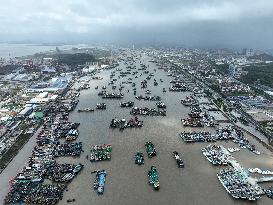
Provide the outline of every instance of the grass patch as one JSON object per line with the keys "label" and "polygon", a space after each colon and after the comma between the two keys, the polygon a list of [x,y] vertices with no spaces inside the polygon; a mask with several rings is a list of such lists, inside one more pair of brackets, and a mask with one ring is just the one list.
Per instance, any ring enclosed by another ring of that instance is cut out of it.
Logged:
{"label": "grass patch", "polygon": [[33,135],[31,134],[24,134],[22,133],[17,139],[16,141],[5,154],[2,155],[0,161],[0,172],[6,167],[13,158],[17,155],[19,151],[30,138]]}

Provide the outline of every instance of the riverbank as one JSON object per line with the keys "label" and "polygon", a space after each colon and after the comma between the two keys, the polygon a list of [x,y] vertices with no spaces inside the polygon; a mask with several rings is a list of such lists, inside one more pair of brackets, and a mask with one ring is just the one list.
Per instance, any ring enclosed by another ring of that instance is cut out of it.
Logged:
{"label": "riverbank", "polygon": [[31,155],[31,152],[36,144],[36,138],[39,134],[42,129],[42,126],[40,126],[37,130],[29,139],[19,151],[15,157],[11,160],[5,168],[0,175],[0,182],[1,180],[0,187],[0,199],[1,203],[3,202],[4,198],[8,192],[9,182],[9,180],[13,177],[27,164],[28,160]]}

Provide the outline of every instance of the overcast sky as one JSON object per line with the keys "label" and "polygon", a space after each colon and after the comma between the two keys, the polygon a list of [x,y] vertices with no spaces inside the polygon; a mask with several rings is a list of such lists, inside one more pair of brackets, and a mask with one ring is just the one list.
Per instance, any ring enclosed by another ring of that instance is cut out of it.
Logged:
{"label": "overcast sky", "polygon": [[273,0],[4,0],[0,0],[0,38],[1,42],[10,41],[64,42],[104,42],[146,44],[157,44],[162,43],[167,44],[203,47],[207,46],[212,47],[218,46],[239,47],[273,48]]}

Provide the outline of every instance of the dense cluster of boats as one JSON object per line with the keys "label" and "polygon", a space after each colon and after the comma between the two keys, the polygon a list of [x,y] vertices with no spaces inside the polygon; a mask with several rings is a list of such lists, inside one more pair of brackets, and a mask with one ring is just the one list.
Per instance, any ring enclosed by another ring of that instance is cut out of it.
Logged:
{"label": "dense cluster of boats", "polygon": [[188,127],[186,126],[193,127],[204,127],[204,122],[202,120],[194,118],[183,118],[185,119],[181,119],[181,121],[183,125],[183,126]]}
{"label": "dense cluster of boats", "polygon": [[139,100],[152,101],[160,101],[161,99],[161,97],[159,96],[146,96],[141,95],[134,97]]}
{"label": "dense cluster of boats", "polygon": [[224,127],[220,127],[216,129],[216,134],[212,134],[208,132],[185,132],[180,133],[180,137],[186,142],[215,142],[218,140],[232,140],[232,141],[240,146],[240,148],[244,148],[248,149],[254,153],[256,154],[260,154],[260,152],[256,149],[255,145],[250,144],[249,140],[246,138],[241,130],[233,126],[228,126]]}
{"label": "dense cluster of boats", "polygon": [[258,168],[248,168],[248,171],[251,173],[256,173],[266,175],[273,175],[273,171],[267,170],[262,170]]}
{"label": "dense cluster of boats", "polygon": [[[209,144],[206,148],[202,148],[201,150],[204,155],[208,160],[208,161],[214,165],[230,165],[230,167],[222,170],[217,174],[218,178],[220,182],[229,194],[233,197],[237,199],[244,199],[252,201],[259,199],[261,195],[265,194],[272,199],[273,194],[271,189],[263,189],[256,183],[260,181],[259,180],[250,176],[249,173],[271,174],[273,173],[268,170],[263,171],[257,168],[251,169],[250,167],[247,172],[235,159],[229,152],[226,148],[220,145],[213,145]],[[268,178],[261,178],[261,180],[272,180],[272,176]]]}
{"label": "dense cluster of boats", "polygon": [[102,98],[113,99],[122,99],[124,96],[124,94],[120,93],[107,93],[105,92],[102,96]]}
{"label": "dense cluster of boats", "polygon": [[99,76],[92,76],[91,79],[94,80],[102,80],[103,78]]}
{"label": "dense cluster of boats", "polygon": [[216,142],[216,140],[215,136],[208,132],[203,131],[201,132],[188,132],[184,131],[179,134],[181,138],[182,138],[184,142],[190,143],[197,142]]}
{"label": "dense cluster of boats", "polygon": [[83,83],[85,84],[81,84],[77,90],[78,92],[82,90],[89,89],[90,87],[89,83]]}
{"label": "dense cluster of boats", "polygon": [[202,111],[202,109],[198,106],[200,105],[194,105],[196,106],[191,106],[190,109],[190,113],[188,115],[192,118],[200,118],[204,117],[206,113]]}
{"label": "dense cluster of boats", "polygon": [[188,84],[178,76],[176,76],[169,82],[172,84],[169,88],[169,91],[172,92],[183,92],[190,91]]}
{"label": "dense cluster of boats", "polygon": [[81,164],[76,164],[78,165],[70,164],[59,164],[55,163],[48,168],[45,173],[45,177],[53,181],[54,182],[68,182],[72,180],[83,167],[85,165]]}
{"label": "dense cluster of boats", "polygon": [[78,142],[74,143],[66,143],[57,145],[54,155],[57,157],[70,156],[79,156],[83,150],[82,149],[82,142]]}
{"label": "dense cluster of boats", "polygon": [[[16,194],[18,195],[12,196],[8,196],[5,200],[6,203],[10,203],[22,201],[26,203],[31,204],[44,204],[48,205],[57,204],[60,199],[61,201],[63,197],[63,193],[66,188],[66,184],[43,184],[45,185],[39,184],[37,185],[31,189],[27,189],[27,185],[23,184],[19,185],[17,184],[16,188],[19,190],[24,190],[23,192],[21,191]],[[21,198],[25,199],[21,200]]]}
{"label": "dense cluster of boats", "polygon": [[219,180],[229,194],[233,197],[239,199],[246,199],[252,201],[254,201],[260,198],[261,194],[263,194],[264,193],[262,189],[255,183],[250,183],[249,178],[246,174],[246,173],[240,171],[233,168],[227,168],[222,170],[217,174]]}
{"label": "dense cluster of boats", "polygon": [[90,161],[93,162],[109,160],[111,160],[111,158],[112,146],[109,144],[104,144],[100,145],[92,145],[90,151]]}
{"label": "dense cluster of boats", "polygon": [[[189,117],[190,118],[188,118],[181,119],[183,126],[196,127],[202,127],[206,126],[211,127],[215,126],[215,122],[214,118],[207,113],[208,112],[203,112],[201,108],[199,107],[198,103],[196,103],[190,107],[190,112],[188,113]],[[189,97],[185,98],[190,100],[189,101],[191,101],[191,99],[195,99],[190,97]]]}
{"label": "dense cluster of boats", "polygon": [[130,101],[126,102],[122,102],[120,103],[120,107],[123,107],[121,108],[125,107],[129,108],[134,106],[134,102]]}
{"label": "dense cluster of boats", "polygon": [[188,91],[187,87],[184,86],[186,85],[174,84],[176,85],[172,85],[169,89],[170,92],[184,92]]}
{"label": "dense cluster of boats", "polygon": [[240,151],[240,148],[236,148],[230,147],[226,149],[231,153]]}
{"label": "dense cluster of boats", "polygon": [[181,104],[185,105],[186,106],[194,106],[198,105],[198,101],[195,97],[191,96],[186,96],[186,98],[181,100]]}
{"label": "dense cluster of boats", "polygon": [[96,111],[92,108],[88,107],[89,108],[79,109],[78,108],[78,112],[92,112]]}
{"label": "dense cluster of boats", "polygon": [[79,125],[79,123],[73,123],[66,121],[59,121],[59,123],[57,124],[55,124],[51,127],[53,132],[57,134],[58,134],[59,137],[64,138],[65,138],[66,141],[72,141],[77,139],[79,134],[77,128]]}
{"label": "dense cluster of boats", "polygon": [[143,126],[143,121],[138,120],[138,118],[136,117],[132,118],[129,118],[131,119],[127,121],[126,119],[112,119],[110,125],[111,128],[120,128],[118,129],[122,130],[126,128],[139,128]]}
{"label": "dense cluster of boats", "polygon": [[162,109],[166,109],[167,106],[162,102],[157,102],[156,104],[157,108]]}
{"label": "dense cluster of boats", "polygon": [[130,114],[135,115],[142,115],[157,116],[166,116],[166,110],[164,109],[148,108],[147,107],[143,108],[134,107],[130,112]]}
{"label": "dense cluster of boats", "polygon": [[202,148],[201,150],[204,156],[206,157],[208,161],[214,165],[228,165],[229,160],[233,157],[230,154],[223,146],[214,144],[214,145],[209,144],[206,148]]}

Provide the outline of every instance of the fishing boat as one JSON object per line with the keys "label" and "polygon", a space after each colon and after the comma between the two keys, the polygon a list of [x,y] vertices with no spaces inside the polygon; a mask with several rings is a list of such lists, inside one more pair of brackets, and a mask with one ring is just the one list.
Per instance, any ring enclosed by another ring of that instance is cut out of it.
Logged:
{"label": "fishing boat", "polygon": [[138,118],[137,117],[133,117],[135,118],[131,118],[128,122],[126,119],[112,119],[110,125],[111,128],[120,128],[118,129],[122,130],[126,128],[131,128],[136,127],[134,128],[139,128],[143,126],[143,121],[138,120]]}
{"label": "fishing boat", "polygon": [[139,152],[137,152],[134,157],[135,161],[135,164],[141,165],[144,164],[144,157],[143,153]]}
{"label": "fishing boat", "polygon": [[199,120],[196,118],[187,118],[185,119],[181,119],[181,123],[182,121],[183,126],[198,127],[204,127],[204,123],[200,120]]}
{"label": "fishing boat", "polygon": [[186,96],[186,98],[181,100],[181,104],[183,104],[185,106],[197,106],[198,105],[198,101],[192,96]]}
{"label": "fishing boat", "polygon": [[109,144],[103,144],[101,145],[93,145],[91,146],[90,155],[90,161],[93,162],[108,160],[112,159],[111,158],[112,146]]}
{"label": "fishing boat", "polygon": [[97,194],[100,195],[102,195],[104,193],[104,189],[106,177],[106,171],[104,170],[100,170],[95,172],[96,174],[95,180],[93,184],[94,189],[97,190]]}
{"label": "fishing boat", "polygon": [[93,75],[92,80],[102,80],[103,78],[98,76],[94,76]]}
{"label": "fishing boat", "polygon": [[70,173],[66,173],[68,174],[65,174],[63,178],[62,177],[61,181],[66,182],[72,180],[72,179],[74,176],[74,174]]}
{"label": "fishing boat", "polygon": [[76,135],[69,135],[67,136],[66,137],[66,141],[71,141],[76,140],[78,136]]}
{"label": "fishing boat", "polygon": [[153,166],[152,165],[151,170],[148,171],[148,174],[149,184],[153,186],[155,190],[158,190],[159,188],[159,180],[157,170],[155,166]]}
{"label": "fishing boat", "polygon": [[99,103],[96,105],[96,109],[102,109],[100,110],[106,109],[106,104],[104,103]]}
{"label": "fishing boat", "polygon": [[162,102],[158,102],[156,103],[157,107],[157,108],[161,108],[165,109],[166,107],[166,105]]}
{"label": "fishing boat", "polygon": [[151,91],[150,90],[146,90],[145,93],[146,94],[151,94]]}
{"label": "fishing boat", "polygon": [[74,173],[78,173],[83,167],[85,165],[81,164],[78,164],[78,166],[77,164],[73,170]]}
{"label": "fishing boat", "polygon": [[146,142],[145,144],[145,148],[147,152],[149,158],[154,157],[152,156],[156,156],[156,151],[153,143],[151,142]]}
{"label": "fishing boat", "polygon": [[183,161],[180,157],[177,151],[174,151],[173,154],[176,161],[178,167],[180,168],[184,168],[184,162]]}
{"label": "fishing boat", "polygon": [[134,106],[134,102],[130,101],[128,102],[122,102],[120,103],[120,107],[133,107]]}
{"label": "fishing boat", "polygon": [[78,109],[78,112],[93,112],[95,110],[91,108],[85,108],[83,109]]}
{"label": "fishing boat", "polygon": [[[102,98],[115,99],[120,99],[124,97],[124,95],[120,93],[104,93],[104,95],[102,95]],[[119,90],[121,91],[121,87]]]}

